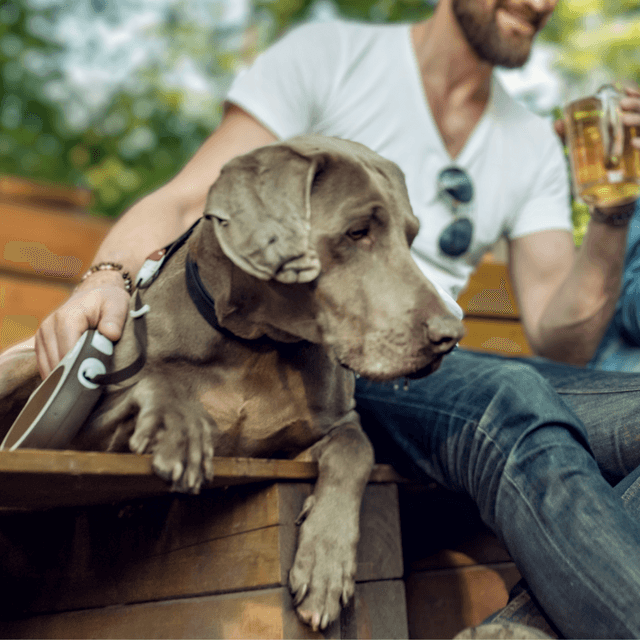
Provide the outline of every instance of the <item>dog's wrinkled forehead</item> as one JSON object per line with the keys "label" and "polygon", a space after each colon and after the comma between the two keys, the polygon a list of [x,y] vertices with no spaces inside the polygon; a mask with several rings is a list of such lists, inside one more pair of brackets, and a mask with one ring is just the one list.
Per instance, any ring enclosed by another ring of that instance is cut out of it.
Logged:
{"label": "dog's wrinkled forehead", "polygon": [[385,158],[364,145],[353,141],[314,135],[309,135],[291,138],[286,144],[292,149],[304,156],[310,158],[319,158],[322,165],[322,158],[327,163],[344,163],[358,168],[372,176],[380,176],[383,180],[378,186],[395,189],[399,185],[404,185],[404,174],[397,164]]}
{"label": "dog's wrinkled forehead", "polygon": [[415,228],[415,234],[420,223],[411,208],[404,174],[396,163],[383,157],[366,146],[357,142],[315,135],[307,135],[291,138],[286,144],[302,155],[315,159],[315,167],[316,175],[313,182],[321,182],[326,176],[325,168],[335,168],[337,175],[330,176],[334,189],[342,182],[346,184],[344,192],[333,192],[336,197],[380,198],[381,204],[386,204],[408,220]]}
{"label": "dog's wrinkled forehead", "polygon": [[335,189],[325,189],[321,197],[325,199],[352,198],[388,200],[399,213],[415,220],[410,208],[403,175],[398,166],[359,143],[321,136],[300,136],[287,141],[270,144],[233,159],[224,166],[219,177],[210,190],[204,215],[214,220],[216,236],[227,257],[246,272],[262,280],[274,279],[285,283],[308,282],[319,276],[321,265],[315,250],[311,245],[311,202],[313,189],[318,180],[331,180]]}

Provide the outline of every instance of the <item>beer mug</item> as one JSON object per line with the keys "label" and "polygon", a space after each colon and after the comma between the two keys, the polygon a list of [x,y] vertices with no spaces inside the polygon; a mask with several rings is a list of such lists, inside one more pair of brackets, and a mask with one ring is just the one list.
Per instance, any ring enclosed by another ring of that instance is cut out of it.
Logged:
{"label": "beer mug", "polygon": [[594,95],[571,102],[564,108],[567,138],[575,196],[591,206],[614,206],[632,202],[640,196],[640,151],[631,145],[631,139],[637,135],[637,126],[627,127],[622,124],[621,118],[620,101],[623,96],[613,85],[604,85]]}

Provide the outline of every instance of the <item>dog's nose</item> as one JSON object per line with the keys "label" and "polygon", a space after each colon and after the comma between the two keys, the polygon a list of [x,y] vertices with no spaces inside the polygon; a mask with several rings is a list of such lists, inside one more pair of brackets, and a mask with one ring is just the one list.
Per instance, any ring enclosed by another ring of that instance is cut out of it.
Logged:
{"label": "dog's nose", "polygon": [[448,315],[446,316],[436,316],[427,320],[426,324],[428,336],[430,342],[434,353],[442,354],[447,353],[453,349],[456,344],[464,335],[464,329],[461,323],[457,318]]}

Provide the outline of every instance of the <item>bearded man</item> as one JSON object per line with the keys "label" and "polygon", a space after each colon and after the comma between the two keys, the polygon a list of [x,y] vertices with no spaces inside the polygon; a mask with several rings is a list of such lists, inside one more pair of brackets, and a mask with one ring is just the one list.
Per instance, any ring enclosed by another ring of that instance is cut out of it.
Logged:
{"label": "bearded man", "polygon": [[[299,27],[262,54],[232,85],[221,125],[174,180],[138,202],[119,220],[97,254],[95,268],[69,301],[44,321],[35,339],[40,372],[46,375],[86,329],[94,326],[113,341],[119,337],[129,300],[114,262],[133,274],[152,251],[169,243],[202,214],[208,189],[226,160],[264,144],[302,133],[317,133],[359,141],[400,165],[406,175],[411,202],[422,226],[413,246],[415,258],[427,276],[455,298],[485,251],[502,235],[508,239],[510,269],[526,333],[535,353],[566,364],[541,359],[525,362],[455,350],[432,376],[403,385],[357,381],[357,402],[364,424],[379,450],[394,450],[398,467],[473,497],[484,521],[505,544],[535,597],[560,633],[567,637],[640,637],[640,424],[640,376],[577,369],[590,360],[612,315],[620,283],[628,221],[634,207],[595,209],[582,245],[576,252],[572,236],[566,168],[561,146],[550,125],[512,101],[493,73],[495,66],[520,67],[527,59],[535,36],[551,15],[557,0],[441,0],[430,20],[412,25],[370,25],[339,21]],[[640,124],[640,93],[629,91],[623,102],[625,124]]]}

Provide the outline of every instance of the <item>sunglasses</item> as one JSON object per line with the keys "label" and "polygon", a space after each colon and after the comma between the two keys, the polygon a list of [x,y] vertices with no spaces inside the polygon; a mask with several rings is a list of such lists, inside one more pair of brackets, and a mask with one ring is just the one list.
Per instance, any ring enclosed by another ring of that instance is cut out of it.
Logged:
{"label": "sunglasses", "polygon": [[464,170],[456,167],[447,167],[440,172],[437,181],[439,195],[445,199],[451,208],[455,218],[443,231],[439,239],[440,250],[445,254],[452,257],[457,257],[467,251],[471,243],[473,232],[473,224],[467,216],[458,216],[458,208],[462,205],[470,203],[473,197],[473,185],[469,176]]}

